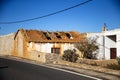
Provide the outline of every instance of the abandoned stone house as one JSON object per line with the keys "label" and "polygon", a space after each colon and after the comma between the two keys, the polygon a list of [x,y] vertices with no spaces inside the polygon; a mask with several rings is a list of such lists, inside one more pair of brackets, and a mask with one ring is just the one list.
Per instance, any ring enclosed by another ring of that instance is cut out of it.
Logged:
{"label": "abandoned stone house", "polygon": [[44,53],[54,53],[62,55],[63,54],[65,50],[70,49],[74,49],[74,47],[75,49],[74,44],[84,40],[85,39],[85,35],[74,31],[66,32],[57,32],[59,31],[55,32],[43,31],[33,30],[29,30],[19,29],[15,35],[14,40],[14,53],[11,55],[25,58],[29,58],[30,54],[28,54],[32,51],[38,51]]}

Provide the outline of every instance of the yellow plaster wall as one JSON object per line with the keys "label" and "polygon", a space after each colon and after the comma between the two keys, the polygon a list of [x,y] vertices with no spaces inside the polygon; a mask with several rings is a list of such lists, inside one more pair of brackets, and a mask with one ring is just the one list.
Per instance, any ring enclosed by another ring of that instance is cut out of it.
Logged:
{"label": "yellow plaster wall", "polygon": [[14,37],[15,33],[10,33],[12,34],[8,34],[6,35],[0,36],[0,55],[12,55],[12,54],[14,51]]}
{"label": "yellow plaster wall", "polygon": [[28,44],[23,36],[24,35],[20,32],[22,31],[19,31],[16,36],[14,42],[14,51],[13,56],[22,57],[23,58],[27,58],[28,56],[28,49],[27,51]]}
{"label": "yellow plaster wall", "polygon": [[46,59],[45,61],[45,53],[44,53],[37,51],[32,51],[28,52],[28,57],[29,55],[28,59],[34,60],[45,63]]}

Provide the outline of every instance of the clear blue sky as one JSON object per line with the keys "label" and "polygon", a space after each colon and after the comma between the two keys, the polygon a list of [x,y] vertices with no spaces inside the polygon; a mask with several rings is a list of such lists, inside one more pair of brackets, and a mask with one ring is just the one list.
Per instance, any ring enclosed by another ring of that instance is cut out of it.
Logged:
{"label": "clear blue sky", "polygon": [[[46,30],[51,31],[72,31],[72,30],[80,32],[101,32],[101,29],[104,23],[106,23],[108,27],[109,30],[113,29],[120,28],[120,0],[93,0],[88,3],[75,8],[58,14],[44,18],[27,22],[12,24],[0,24],[0,35],[3,35],[8,34],[14,32],[16,32],[19,28],[28,29]],[[33,18],[41,16],[61,10],[75,5],[85,1],[87,0],[0,0],[0,22],[16,21],[23,20],[31,18]]]}

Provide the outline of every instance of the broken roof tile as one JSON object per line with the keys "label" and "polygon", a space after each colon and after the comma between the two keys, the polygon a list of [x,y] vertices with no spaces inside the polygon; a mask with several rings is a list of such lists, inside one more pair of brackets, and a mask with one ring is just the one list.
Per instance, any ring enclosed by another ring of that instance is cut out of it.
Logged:
{"label": "broken roof tile", "polygon": [[69,42],[70,43],[83,41],[85,39],[85,35],[81,35],[80,33],[74,31],[64,32],[63,31],[59,32],[60,31],[54,32],[43,31],[35,30],[25,30],[21,29],[17,31],[21,31],[23,35],[24,36],[26,41],[31,42],[39,42],[43,43],[48,42],[58,42],[62,43],[60,42],[64,43],[68,43]]}

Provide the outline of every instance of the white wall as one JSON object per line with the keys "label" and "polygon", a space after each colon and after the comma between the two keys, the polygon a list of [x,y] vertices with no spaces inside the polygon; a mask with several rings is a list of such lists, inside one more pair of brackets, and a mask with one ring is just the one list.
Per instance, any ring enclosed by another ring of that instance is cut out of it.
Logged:
{"label": "white wall", "polygon": [[[120,29],[114,29],[116,30],[106,31],[104,34],[105,36],[116,35],[116,42],[112,41],[111,40],[107,38],[106,41],[106,45],[109,49],[112,48],[117,48],[117,56],[120,56]],[[110,50],[106,49],[106,59],[110,59]]]}
{"label": "white wall", "polygon": [[120,56],[120,33],[118,33],[117,36],[117,45],[116,43],[117,51],[117,56]]}
{"label": "white wall", "polygon": [[101,33],[87,33],[87,38],[97,38],[97,45],[99,45],[99,49],[97,51],[97,58],[99,59],[103,59],[104,57],[104,49],[103,40],[104,42],[103,38],[103,34]]}
{"label": "white wall", "polygon": [[106,59],[110,59],[110,48],[116,48],[116,42],[115,42],[109,38],[107,37],[105,37],[105,57]]}
{"label": "white wall", "polygon": [[28,50],[31,51],[29,50],[34,50],[47,53],[51,53],[51,48],[60,48],[61,53],[62,55],[64,51],[68,49],[74,49],[74,47],[75,49],[74,44],[68,43],[37,43],[31,42],[30,41]]}
{"label": "white wall", "polygon": [[[103,58],[104,60],[104,55],[105,57],[105,59],[110,59],[110,48],[117,48],[117,56],[120,56],[120,29],[114,29],[116,30],[112,30],[99,33],[87,33],[87,37],[89,38],[90,37],[96,38],[94,37],[98,36],[97,43],[101,44],[99,46],[99,50],[98,55],[99,53],[98,57],[99,59]],[[116,42],[111,40],[111,39],[106,36],[111,36],[112,35],[116,35]],[[104,54],[105,52],[105,55]]]}

